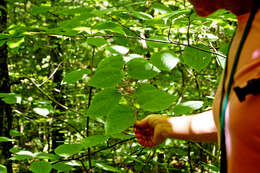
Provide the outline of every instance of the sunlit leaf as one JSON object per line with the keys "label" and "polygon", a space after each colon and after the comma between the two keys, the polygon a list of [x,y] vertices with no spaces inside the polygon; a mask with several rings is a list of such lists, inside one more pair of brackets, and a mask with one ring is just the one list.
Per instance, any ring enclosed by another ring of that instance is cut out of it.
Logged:
{"label": "sunlit leaf", "polygon": [[[200,71],[206,68],[209,63],[210,63],[211,59],[211,54],[209,53],[207,53],[211,51],[210,50],[207,46],[201,45],[196,45],[194,46],[198,48],[203,50],[194,49],[196,48],[187,47],[184,49],[183,56],[184,63],[190,66],[194,69],[199,72]],[[209,51],[208,52],[204,52],[207,51]]]}
{"label": "sunlit leaf", "polygon": [[11,142],[13,140],[7,137],[0,137],[0,142]]}
{"label": "sunlit leaf", "polygon": [[10,104],[21,104],[22,99],[21,95],[13,93],[0,93],[0,99],[2,99],[5,103]]}
{"label": "sunlit leaf", "polygon": [[160,51],[162,52],[158,52],[152,55],[151,59],[151,63],[155,66],[161,70],[170,71],[176,66],[179,61],[179,58],[171,51]]}
{"label": "sunlit leaf", "polygon": [[[0,164],[0,172],[3,173],[7,173],[7,169],[6,166]],[[0,16],[1,16],[1,15],[0,14]]]}
{"label": "sunlit leaf", "polygon": [[90,73],[90,70],[88,69],[81,69],[77,70],[70,72],[66,74],[63,80],[64,83],[72,84],[82,79],[83,79],[84,75],[86,75]]}
{"label": "sunlit leaf", "polygon": [[173,112],[177,115],[188,114],[192,113],[192,111],[202,108],[203,104],[203,102],[201,101],[189,101],[187,102],[181,103],[177,105],[173,108]]}
{"label": "sunlit leaf", "polygon": [[129,76],[130,77],[138,80],[149,79],[154,77],[158,75],[160,71],[154,66],[147,61],[146,59],[142,58],[137,58],[130,60],[127,64],[127,68]]}
{"label": "sunlit leaf", "polygon": [[83,146],[84,145],[78,144],[64,144],[59,146],[54,150],[56,154],[62,157],[69,157],[80,152],[82,150]]}
{"label": "sunlit leaf", "polygon": [[100,47],[106,44],[107,42],[104,38],[100,37],[95,37],[97,38],[89,38],[87,39],[87,43],[92,46]]}
{"label": "sunlit leaf", "polygon": [[143,108],[144,110],[153,112],[154,111],[159,111],[167,109],[176,99],[176,97],[169,94],[154,87],[154,86],[147,84],[143,84],[137,89],[135,94],[137,101],[138,105],[139,103],[142,109]]}

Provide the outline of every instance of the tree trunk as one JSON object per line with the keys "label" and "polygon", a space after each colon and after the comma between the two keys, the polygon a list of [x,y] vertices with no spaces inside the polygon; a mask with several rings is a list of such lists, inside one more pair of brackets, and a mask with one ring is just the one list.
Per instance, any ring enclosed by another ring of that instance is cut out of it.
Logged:
{"label": "tree trunk", "polygon": [[[8,68],[8,61],[7,63],[8,54],[7,45],[5,44],[0,47],[0,93],[10,93],[9,77]],[[11,130],[12,126],[12,111],[10,105],[7,104],[1,100],[0,101],[0,136],[10,137],[9,132]],[[12,173],[12,165],[11,160],[9,160],[11,153],[8,151],[12,148],[12,144],[11,142],[3,143],[4,142],[0,143],[0,164],[6,165],[8,173]],[[7,27],[7,10],[6,12],[7,5],[5,0],[1,0],[0,3],[1,8],[0,9],[0,33],[2,33]]]}

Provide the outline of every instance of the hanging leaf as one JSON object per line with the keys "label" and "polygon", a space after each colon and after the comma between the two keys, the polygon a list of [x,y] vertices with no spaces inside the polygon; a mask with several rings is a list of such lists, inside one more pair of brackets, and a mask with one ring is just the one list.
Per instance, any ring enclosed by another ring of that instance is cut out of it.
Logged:
{"label": "hanging leaf", "polygon": [[11,129],[9,134],[11,135],[9,136],[17,137],[18,136],[22,136],[22,135],[19,131]]}
{"label": "hanging leaf", "polygon": [[132,108],[126,105],[118,105],[110,112],[106,121],[106,133],[107,135],[111,135],[117,133],[119,133],[125,130],[131,126],[134,122],[134,112]]}
{"label": "hanging leaf", "polygon": [[160,71],[154,66],[147,61],[146,59],[142,58],[134,58],[127,63],[127,67],[128,73],[131,78],[139,80],[150,79],[158,75]]}
{"label": "hanging leaf", "polygon": [[118,45],[114,45],[106,48],[108,49],[106,50],[110,51],[111,54],[118,54],[121,55],[119,54],[123,55],[127,54],[129,51],[129,49],[123,46]]}
{"label": "hanging leaf", "polygon": [[90,136],[84,139],[82,143],[86,148],[95,146],[100,144],[104,144],[108,138],[107,136],[103,135],[92,135],[94,136]]}
{"label": "hanging leaf", "polygon": [[56,154],[62,157],[69,157],[80,152],[82,150],[83,146],[80,144],[64,144],[59,146],[54,150]]}
{"label": "hanging leaf", "polygon": [[168,42],[168,41],[167,37],[161,36],[153,36],[149,39],[153,41],[147,41],[147,45],[152,48],[168,47],[170,45],[163,42]]}
{"label": "hanging leaf", "polygon": [[179,61],[179,60],[175,54],[171,51],[167,50],[168,51],[164,51],[158,52],[152,55],[151,59],[151,63],[155,66],[161,70],[170,71],[176,66]]}
{"label": "hanging leaf", "polygon": [[30,170],[34,173],[47,173],[51,172],[52,167],[50,163],[43,161],[38,161],[36,162],[32,162],[32,164],[30,166]]}
{"label": "hanging leaf", "polygon": [[121,56],[109,56],[111,57],[107,57],[102,60],[98,65],[98,70],[108,68],[112,68],[120,70],[122,69],[125,63],[123,57]]}
{"label": "hanging leaf", "polygon": [[149,84],[143,84],[137,89],[135,94],[136,98],[138,104],[140,104],[141,108],[147,111],[151,111],[151,112],[164,110],[168,108],[176,99],[176,97],[169,94],[165,92],[160,90]]}
{"label": "hanging leaf", "polygon": [[209,53],[205,52],[204,51],[210,51],[210,50],[207,46],[203,45],[195,45],[195,47],[197,47],[203,50],[199,50],[194,48],[188,47],[187,47],[184,49],[183,56],[184,63],[190,66],[194,69],[199,72],[200,71],[206,68],[209,63],[210,63],[211,59],[211,55]]}
{"label": "hanging leaf", "polygon": [[202,108],[203,104],[203,102],[201,101],[187,101],[189,102],[185,102],[177,105],[173,108],[173,112],[177,115],[189,114],[193,112],[191,111],[197,110],[201,108]]}
{"label": "hanging leaf", "polygon": [[155,2],[152,6],[152,8],[156,10],[158,12],[162,14],[164,14],[172,12],[172,10],[168,7],[161,3]]}
{"label": "hanging leaf", "polygon": [[72,84],[73,84],[82,79],[83,79],[84,75],[86,75],[90,73],[91,71],[88,69],[80,69],[78,70],[77,70],[70,72],[66,74],[63,80],[63,83]]}
{"label": "hanging leaf", "polygon": [[108,89],[101,91],[96,95],[95,96],[87,112],[87,115],[94,118],[97,117],[102,117],[108,114],[111,110],[114,107],[118,104],[121,97],[121,94],[114,89]]}
{"label": "hanging leaf", "polygon": [[20,151],[14,154],[16,154],[16,155],[12,157],[11,156],[11,160],[18,160],[18,161],[22,160],[31,159],[35,156],[34,155],[32,152],[28,151]]}

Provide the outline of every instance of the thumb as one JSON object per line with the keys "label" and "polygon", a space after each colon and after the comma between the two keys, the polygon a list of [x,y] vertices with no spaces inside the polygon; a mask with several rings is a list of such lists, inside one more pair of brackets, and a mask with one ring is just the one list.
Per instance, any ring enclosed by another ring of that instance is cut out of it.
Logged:
{"label": "thumb", "polygon": [[148,119],[144,118],[146,119],[144,119],[140,121],[136,121],[134,125],[135,128],[148,128],[149,127],[149,123]]}

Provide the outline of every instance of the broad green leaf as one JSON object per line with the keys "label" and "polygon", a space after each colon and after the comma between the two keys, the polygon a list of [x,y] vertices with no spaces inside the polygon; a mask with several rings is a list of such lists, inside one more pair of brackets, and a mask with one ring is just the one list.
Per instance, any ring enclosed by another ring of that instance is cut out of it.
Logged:
{"label": "broad green leaf", "polygon": [[56,154],[62,157],[69,157],[80,152],[82,150],[83,146],[84,145],[78,144],[64,144],[59,146],[54,150]]}
{"label": "broad green leaf", "polygon": [[132,108],[126,105],[117,105],[109,114],[106,123],[106,134],[109,135],[110,135],[122,132],[123,131],[130,127],[134,122],[134,112]]}
{"label": "broad green leaf", "polygon": [[165,92],[160,90],[149,84],[143,84],[137,89],[135,94],[136,98],[138,104],[140,104],[141,108],[147,111],[151,111],[152,112],[157,111],[161,111],[167,109],[176,99],[176,97],[169,94]]}
{"label": "broad green leaf", "polygon": [[100,30],[109,31],[121,34],[125,34],[125,33],[123,29],[119,24],[112,22],[102,22],[104,23],[100,23],[94,26],[93,29]]}
{"label": "broad green leaf", "polygon": [[60,157],[56,155],[48,153],[41,152],[36,154],[35,153],[35,158],[42,159],[49,159],[54,161],[59,159]]}
{"label": "broad green leaf", "polygon": [[7,137],[0,137],[0,142],[9,142],[13,141],[13,140]]}
{"label": "broad green leaf", "polygon": [[12,157],[11,156],[11,160],[18,160],[18,161],[22,160],[31,159],[35,156],[34,155],[32,152],[28,151],[20,151],[14,154],[16,154],[16,155]]}
{"label": "broad green leaf", "polygon": [[10,132],[10,136],[17,137],[18,136],[22,136],[22,135],[19,131],[11,129]]}
{"label": "broad green leaf", "polygon": [[120,70],[113,68],[104,68],[106,69],[97,70],[90,80],[89,82],[89,86],[92,86],[98,88],[108,88],[113,87],[120,83],[122,81],[123,77],[123,72]]}
{"label": "broad green leaf", "polygon": [[95,167],[96,166],[101,169],[107,171],[116,172],[120,173],[123,171],[121,170],[116,168],[105,164],[103,163],[95,163]]}
{"label": "broad green leaf", "polygon": [[[0,164],[0,172],[3,173],[7,173],[7,169],[6,166]],[[0,16],[1,16],[1,15],[0,14]]]}
{"label": "broad green leaf", "polygon": [[155,2],[152,6],[152,8],[156,10],[158,12],[162,14],[164,14],[172,12],[172,10],[168,7],[161,3]]}
{"label": "broad green leaf", "polygon": [[111,57],[107,57],[102,60],[98,65],[98,70],[101,70],[107,68],[112,68],[120,70],[122,69],[125,63],[123,57],[121,56],[109,56]]}
{"label": "broad green leaf", "polygon": [[43,161],[34,161],[36,162],[32,162],[32,164],[30,166],[30,170],[34,173],[47,173],[51,172],[52,167],[50,163]]}
{"label": "broad green leaf", "polygon": [[194,49],[196,48],[187,47],[184,49],[183,56],[184,63],[190,66],[194,69],[199,72],[200,71],[206,68],[209,63],[210,63],[211,59],[211,54],[204,51],[210,51],[210,50],[207,46],[203,45],[195,45],[195,47],[205,50],[203,51],[202,50]]}
{"label": "broad green leaf", "polygon": [[127,68],[129,77],[139,80],[150,79],[158,75],[160,71],[154,66],[147,61],[146,59],[142,58],[135,58],[131,60],[127,63]]}
{"label": "broad green leaf", "polygon": [[203,102],[201,101],[188,101],[177,105],[173,108],[173,112],[177,115],[188,114],[192,113],[192,111],[197,110],[201,108],[202,108],[203,104]]}
{"label": "broad green leaf", "polygon": [[2,99],[5,103],[10,104],[21,104],[22,99],[21,95],[13,93],[0,93],[0,99]]}
{"label": "broad green leaf", "polygon": [[82,143],[85,147],[92,147],[100,144],[104,144],[109,137],[108,137],[104,135],[92,135],[94,136],[90,136],[84,139]]}
{"label": "broad green leaf", "polygon": [[158,52],[152,55],[151,59],[151,63],[155,66],[161,70],[170,71],[176,66],[179,61],[179,60],[175,54],[171,51],[160,51],[162,52]]}
{"label": "broad green leaf", "polygon": [[95,37],[97,38],[89,38],[87,39],[87,43],[92,46],[100,47],[106,44],[107,44],[107,42],[104,38],[100,37]]}
{"label": "broad green leaf", "polygon": [[95,117],[102,117],[109,114],[108,113],[112,110],[111,109],[118,104],[121,97],[121,94],[114,89],[108,89],[101,91],[96,95],[95,96],[88,110],[87,115],[94,118]]}
{"label": "broad green leaf", "polygon": [[52,166],[53,168],[61,172],[67,172],[73,170],[73,166],[71,166],[65,163],[61,162],[59,163],[57,163]]}
{"label": "broad green leaf", "polygon": [[78,81],[79,80],[83,79],[84,75],[86,75],[90,73],[91,71],[88,69],[81,69],[77,70],[70,72],[66,74],[63,80],[63,82],[70,84],[72,84]]}

